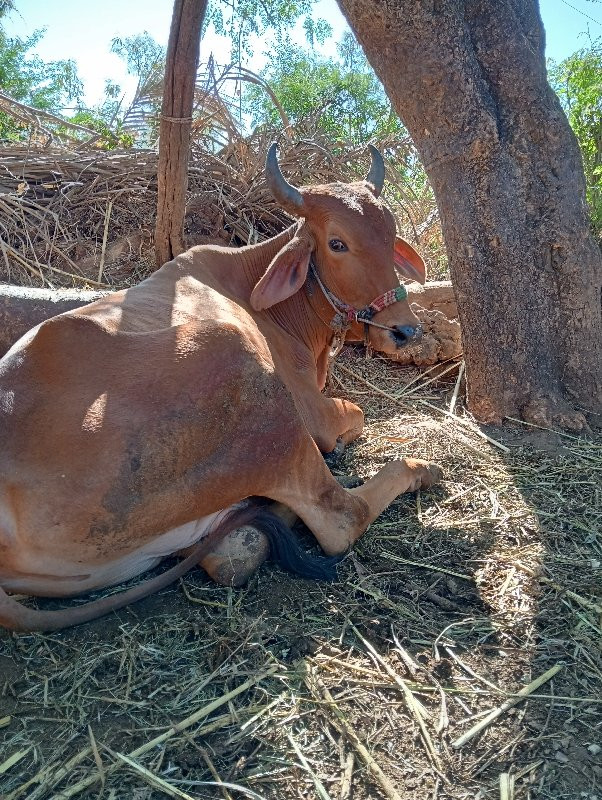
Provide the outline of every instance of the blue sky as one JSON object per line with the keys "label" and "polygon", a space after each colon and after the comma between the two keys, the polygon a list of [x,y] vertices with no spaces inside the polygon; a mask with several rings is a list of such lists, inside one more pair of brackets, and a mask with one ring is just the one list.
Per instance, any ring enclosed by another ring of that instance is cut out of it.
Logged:
{"label": "blue sky", "polygon": [[[90,0],[15,0],[17,12],[12,14],[5,27],[10,35],[27,36],[37,29],[46,28],[46,34],[35,50],[44,60],[75,59],[86,88],[86,100],[90,105],[100,100],[106,78],[111,78],[124,85],[128,85],[123,63],[118,57],[110,53],[110,41],[114,36],[124,37],[147,30],[158,42],[167,43],[172,7],[172,0],[104,0],[97,2]],[[540,6],[546,32],[548,56],[559,61],[587,44],[589,36],[594,39],[602,35],[602,0],[540,0]],[[334,38],[338,39],[346,25],[334,0],[322,0],[316,5],[315,16],[327,19],[334,28]],[[202,46],[201,58],[205,58],[212,52],[218,62],[228,63],[229,43],[210,31]],[[264,62],[265,43],[259,42],[256,49],[256,56],[248,65],[251,69],[260,70]]]}

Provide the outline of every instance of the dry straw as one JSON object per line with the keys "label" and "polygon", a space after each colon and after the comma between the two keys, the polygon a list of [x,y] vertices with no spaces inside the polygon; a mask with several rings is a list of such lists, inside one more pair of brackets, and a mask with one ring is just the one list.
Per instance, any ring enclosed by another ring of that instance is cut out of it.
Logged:
{"label": "dry straw", "polygon": [[[101,150],[102,139],[98,133],[0,96],[0,108],[31,132],[27,145],[2,144],[0,154],[0,280],[32,286],[124,287],[143,278],[154,266],[153,236],[155,223],[157,155],[155,149]],[[292,127],[281,108],[284,131],[264,127],[244,136],[232,100],[228,98],[227,87],[245,82],[257,84],[271,97],[273,93],[263,79],[246,70],[225,69],[218,77],[210,69],[199,83],[192,127],[185,231],[188,245],[209,242],[238,246],[259,241],[280,232],[292,220],[275,205],[263,177],[264,158],[271,140],[280,140],[279,158],[286,177],[296,185],[356,180],[367,175],[368,159],[365,146],[349,141],[331,142],[317,127],[317,120],[307,119]],[[445,261],[435,205],[430,187],[410,186],[408,180],[417,163],[410,139],[398,134],[372,142],[384,152],[387,163],[386,198],[407,238],[422,250],[437,267]],[[130,125],[144,121],[138,110],[130,114]],[[146,87],[151,100],[158,87]]]}
{"label": "dry straw", "polygon": [[[441,488],[401,498],[375,522],[340,568],[339,581],[330,585],[300,581],[265,565],[242,591],[216,588],[198,570],[173,588],[103,622],[56,635],[0,636],[0,785],[6,800],[97,797],[104,783],[103,797],[185,795],[196,798],[261,797],[265,800],[296,800],[300,797],[429,799],[527,796],[534,786],[544,799],[598,792],[596,733],[602,719],[600,587],[602,442],[536,433],[526,441],[524,425],[492,432],[510,452],[494,447],[473,429],[415,402],[417,397],[447,411],[456,381],[453,371],[438,383],[416,370],[346,348],[340,356],[338,395],[362,404],[368,421],[364,435],[345,452],[335,471],[368,477],[390,459],[413,455],[442,463],[446,476]],[[453,416],[464,417],[463,399],[459,393]],[[416,390],[404,401],[398,394],[409,384]],[[569,768],[579,752],[579,772]]]}

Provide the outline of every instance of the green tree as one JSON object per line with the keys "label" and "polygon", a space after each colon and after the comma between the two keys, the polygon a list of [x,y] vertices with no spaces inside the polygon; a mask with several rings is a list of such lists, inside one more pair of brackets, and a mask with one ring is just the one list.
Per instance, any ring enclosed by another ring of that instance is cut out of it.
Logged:
{"label": "green tree", "polygon": [[569,119],[572,128],[578,139],[583,159],[587,188],[587,198],[590,206],[593,226],[599,237],[602,233],[602,39],[596,39],[589,47],[579,50],[560,63],[549,61],[548,68],[552,84]]}
{"label": "green tree", "polygon": [[[132,102],[124,109],[120,100],[112,116],[111,122],[118,121],[127,129],[128,127],[140,131],[148,131],[147,138],[152,139],[156,138],[156,119],[160,105],[162,92],[162,85],[165,69],[165,48],[154,40],[148,32],[124,38],[113,38],[110,50],[126,62],[128,73],[137,79],[137,84]],[[116,98],[120,87],[108,83],[105,92],[106,96]]]}
{"label": "green tree", "polygon": [[232,45],[230,58],[233,63],[242,64],[246,55],[251,55],[251,36],[255,34],[261,36],[270,31],[281,33],[290,29],[301,17],[305,16],[305,30],[312,29],[319,42],[320,28],[323,28],[323,21],[312,21],[311,12],[315,0],[212,0],[205,21],[205,25],[212,24],[218,34],[227,36],[231,39]]}
{"label": "green tree", "polygon": [[[4,30],[0,27],[0,83],[1,91],[13,99],[44,111],[59,113],[66,104],[80,98],[83,89],[74,60],[65,60],[46,62],[30,52],[45,33],[41,29],[25,39],[7,36]],[[0,111],[0,137],[13,140],[18,140],[23,137],[23,129],[13,117]],[[4,5],[0,11],[6,11]]]}
{"label": "green tree", "polygon": [[103,150],[112,150],[116,148],[129,148],[134,146],[136,142],[136,137],[132,132],[126,129],[120,121],[115,122],[111,125],[105,120],[101,114],[93,110],[83,109],[79,109],[70,119],[70,121],[83,126],[91,131],[95,131],[99,136],[94,142],[95,146]]}
{"label": "green tree", "polygon": [[[146,32],[130,37],[112,39],[111,50],[126,62],[128,73],[138,78],[133,100],[126,106],[121,86],[110,80],[106,82],[104,99],[94,108],[86,108],[81,101],[83,89],[74,60],[64,60],[47,62],[30,52],[44,35],[44,30],[38,30],[28,38],[9,37],[2,27],[2,18],[15,8],[11,0],[0,0],[0,91],[17,101],[60,117],[67,104],[75,104],[76,111],[68,120],[97,132],[100,136],[95,142],[96,146],[106,149],[131,146],[135,143],[149,145],[156,139],[158,111],[161,101],[162,83],[165,65],[165,49]],[[0,136],[17,142],[27,136],[27,125],[18,121],[10,114],[0,111]],[[67,131],[56,124],[52,128],[59,135]]]}
{"label": "green tree", "polygon": [[155,142],[158,134],[158,118],[161,101],[163,79],[165,67],[165,48],[154,40],[148,32],[124,38],[113,38],[111,45],[111,51],[120,57],[126,64],[128,73],[136,78],[137,82],[132,101],[125,105],[125,93],[120,85],[111,80],[106,80],[103,100],[100,104],[90,109],[80,106],[72,121],[85,125],[101,134],[100,145],[108,149],[118,146],[125,147],[136,145],[149,146]]}
{"label": "green tree", "polygon": [[[388,100],[380,83],[351,35],[346,33],[339,46],[337,59],[323,58],[312,49],[306,49],[292,43],[288,36],[277,37],[277,43],[262,76],[270,86],[293,124],[311,119],[316,128],[328,135],[333,140],[342,139],[357,144],[392,133],[401,133],[403,129]],[[263,124],[278,125],[280,120],[278,112],[264,91],[251,85],[246,91],[245,104],[254,125]],[[315,31],[305,28],[311,43]]]}
{"label": "green tree", "polygon": [[165,66],[165,48],[155,41],[146,30],[141,34],[112,40],[111,51],[116,54],[126,63],[128,73],[138,80],[131,103],[125,104],[125,93],[120,85],[111,80],[106,80],[103,101],[91,109],[81,105],[70,120],[97,132],[100,136],[95,145],[104,149],[112,149],[116,147],[149,146],[155,143],[158,133],[158,120]]}

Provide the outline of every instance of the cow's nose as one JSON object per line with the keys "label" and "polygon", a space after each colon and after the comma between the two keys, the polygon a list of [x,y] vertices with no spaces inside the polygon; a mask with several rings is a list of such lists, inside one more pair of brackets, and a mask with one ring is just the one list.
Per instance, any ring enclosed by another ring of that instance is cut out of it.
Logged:
{"label": "cow's nose", "polygon": [[410,325],[404,325],[402,326],[395,326],[394,330],[392,334],[393,337],[397,346],[401,347],[411,343],[413,344],[419,342],[422,336],[422,327],[419,325],[414,326]]}

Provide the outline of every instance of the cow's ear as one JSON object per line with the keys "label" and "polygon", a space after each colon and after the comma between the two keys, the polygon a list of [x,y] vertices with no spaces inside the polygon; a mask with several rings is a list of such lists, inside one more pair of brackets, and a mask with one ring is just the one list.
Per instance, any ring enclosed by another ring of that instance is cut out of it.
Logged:
{"label": "cow's ear", "polygon": [[426,268],[423,260],[413,247],[402,238],[397,235],[394,248],[394,262],[397,269],[404,276],[420,283],[424,285],[426,278]]}
{"label": "cow's ear", "polygon": [[262,311],[286,299],[296,293],[303,285],[306,279],[313,246],[313,239],[300,228],[295,237],[282,248],[274,258],[263,275],[253,289],[250,299],[251,307],[257,311]]}

